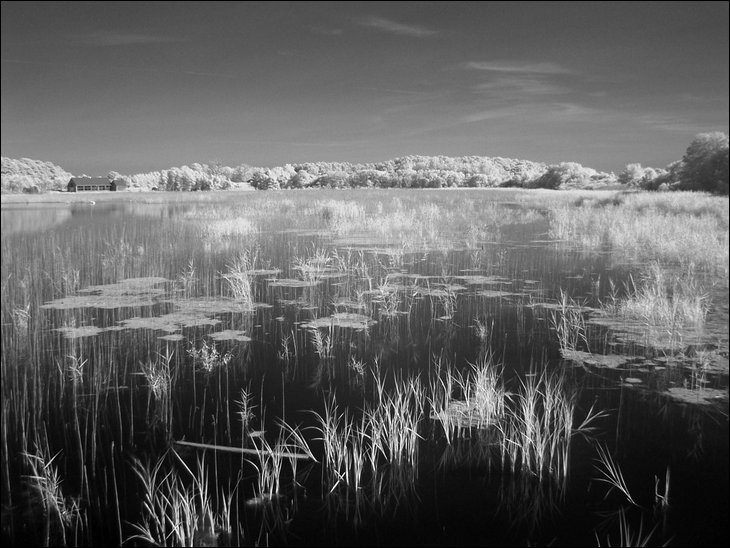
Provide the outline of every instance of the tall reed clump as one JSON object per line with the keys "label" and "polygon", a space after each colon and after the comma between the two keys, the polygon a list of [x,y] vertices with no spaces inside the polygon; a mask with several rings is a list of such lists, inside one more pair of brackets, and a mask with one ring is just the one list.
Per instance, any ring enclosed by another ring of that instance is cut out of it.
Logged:
{"label": "tall reed clump", "polygon": [[353,201],[327,200],[320,203],[318,203],[314,211],[327,225],[335,234],[340,234],[349,232],[366,217],[364,207]]}
{"label": "tall reed clump", "polygon": [[377,396],[371,406],[365,408],[365,413],[368,417],[371,427],[372,440],[378,447],[389,463],[397,465],[406,464],[415,467],[417,460],[418,441],[421,437],[418,431],[420,421],[424,413],[425,392],[419,377],[395,378],[391,390],[386,389],[384,378],[376,371],[373,376]]}
{"label": "tall reed clump", "polygon": [[579,426],[574,427],[574,418],[576,407],[576,393],[568,387],[564,371],[549,373],[544,368],[539,372],[531,372],[520,382],[521,390],[515,397],[503,428],[504,438],[501,448],[503,465],[509,466],[513,473],[519,472],[533,474],[541,480],[548,478],[563,483],[567,478],[569,467],[570,443],[573,436],[577,435],[590,436],[594,430],[594,424],[596,420],[607,415],[607,410],[595,411],[592,406]]}
{"label": "tall reed clump", "polygon": [[627,288],[627,296],[623,299],[613,299],[607,309],[617,315],[644,321],[648,325],[673,331],[686,326],[694,326],[699,327],[703,325],[710,305],[709,294],[699,285],[693,264],[688,264],[681,272],[673,272],[663,267],[658,262],[652,262],[640,279],[638,284],[631,278]]}
{"label": "tall reed clump", "polygon": [[257,471],[257,478],[254,488],[254,497],[251,501],[264,503],[273,501],[281,492],[281,480],[284,464],[288,463],[291,474],[292,485],[297,485],[297,474],[299,460],[316,460],[303,434],[298,426],[292,426],[282,420],[277,420],[278,434],[273,446],[263,435],[252,438],[252,444],[257,456],[256,461],[248,459]]}
{"label": "tall reed clump", "polygon": [[561,352],[565,358],[571,352],[577,350],[579,345],[583,345],[588,350],[588,340],[586,332],[586,326],[581,305],[577,303],[561,288],[560,292],[561,296],[559,304],[559,311],[551,313],[551,324],[557,335]]}
{"label": "tall reed clump", "polygon": [[383,281],[378,285],[373,298],[373,302],[379,303],[380,314],[384,316],[395,316],[400,309],[402,299],[398,287],[389,280],[389,276],[386,275]]}
{"label": "tall reed clump", "polygon": [[177,453],[170,450],[192,483],[191,486],[174,466],[166,472],[165,467],[168,460],[168,454],[161,456],[156,463],[144,463],[135,457],[132,458],[132,469],[140,482],[143,490],[141,521],[130,525],[137,533],[126,540],[140,540],[154,545],[165,546],[215,546],[222,535],[230,535],[232,529],[231,514],[231,502],[237,486],[226,493],[222,488],[215,498],[211,498],[208,476],[204,457],[198,457],[196,473],[193,473]]}
{"label": "tall reed clump", "polygon": [[319,280],[325,272],[329,271],[333,262],[333,259],[326,249],[314,245],[312,249],[312,254],[306,257],[295,257],[293,262],[294,264],[293,269],[299,272],[301,279],[306,281],[315,282]]}
{"label": "tall reed clump", "polygon": [[227,271],[219,276],[227,283],[228,290],[233,298],[241,303],[244,308],[252,308],[254,300],[254,296],[249,271],[252,267],[252,258],[247,250],[234,259],[227,267]]}
{"label": "tall reed clump", "polygon": [[354,469],[359,468],[364,460],[362,452],[352,449],[354,434],[354,423],[347,410],[341,412],[337,404],[335,396],[331,395],[324,403],[324,414],[313,411],[316,419],[319,424],[317,428],[320,434],[319,440],[323,445],[323,460],[322,465],[323,481],[331,493],[342,483],[356,489],[360,486],[358,476]]}
{"label": "tall reed clump", "polygon": [[65,496],[62,489],[62,480],[55,461],[60,452],[51,457],[47,445],[43,448],[37,446],[33,453],[24,452],[25,462],[30,471],[26,478],[29,482],[35,496],[39,499],[40,504],[42,528],[42,546],[59,545],[77,545],[84,540],[84,533],[88,526],[85,513],[81,508],[79,500],[71,497]]}
{"label": "tall reed clump", "polygon": [[549,204],[550,236],[557,239],[574,242],[588,249],[607,249],[624,260],[656,260],[663,263],[685,265],[693,262],[699,269],[712,271],[727,278],[730,241],[728,199],[687,192],[640,194],[625,195],[619,204],[613,204],[589,202],[579,206],[556,203]]}
{"label": "tall reed clump", "polygon": [[172,436],[173,405],[172,390],[174,373],[171,364],[174,353],[168,350],[164,355],[159,354],[156,360],[149,360],[141,364],[141,373],[147,381],[148,391],[146,413],[148,423],[162,425],[161,431],[167,436]]}
{"label": "tall reed clump", "polygon": [[502,365],[495,362],[492,353],[482,353],[477,362],[473,363],[467,371],[462,373],[442,364],[441,359],[437,362],[436,373],[431,379],[428,400],[431,411],[431,418],[437,420],[442,426],[447,443],[451,444],[456,439],[468,436],[473,429],[485,430],[492,426],[499,426],[504,419],[507,409],[506,403],[509,397],[504,385]]}
{"label": "tall reed clump", "polygon": [[362,488],[366,472],[373,479],[379,472],[381,465],[386,463],[397,468],[406,466],[415,470],[417,466],[418,442],[422,438],[418,432],[420,419],[423,415],[424,391],[418,378],[396,379],[391,389],[386,388],[385,381],[376,373],[373,377],[376,395],[373,402],[367,404],[357,414],[351,414],[348,409],[341,411],[333,394],[325,400],[324,414],[313,412],[319,424],[320,440],[323,444],[323,479],[331,493],[341,484],[355,491]]}

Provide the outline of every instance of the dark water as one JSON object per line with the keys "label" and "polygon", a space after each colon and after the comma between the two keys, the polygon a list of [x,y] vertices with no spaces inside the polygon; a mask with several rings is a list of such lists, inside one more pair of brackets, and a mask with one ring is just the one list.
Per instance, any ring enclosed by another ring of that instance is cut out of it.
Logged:
{"label": "dark water", "polygon": [[[265,505],[251,505],[258,470],[235,454],[205,452],[214,493],[241,478],[233,500],[234,533],[217,541],[277,545],[389,545],[620,544],[650,537],[649,543],[725,545],[728,540],[727,286],[713,285],[713,304],[703,329],[659,349],[640,336],[627,337],[620,326],[589,322],[609,293],[609,278],[619,287],[643,266],[618,262],[611,250],[583,250],[548,239],[549,221],[544,212],[527,210],[504,194],[480,217],[481,201],[464,206],[456,194],[433,194],[441,212],[472,209],[474,214],[433,221],[437,234],[412,229],[430,211],[424,210],[385,236],[372,225],[354,231],[336,223],[338,213],[306,210],[324,197],[294,193],[225,204],[139,203],[82,205],[37,211],[3,209],[3,384],[26,362],[47,373],[47,394],[68,393],[59,383],[70,356],[86,360],[78,406],[56,396],[66,407],[43,414],[51,454],[64,451],[59,459],[67,495],[78,495],[89,514],[89,536],[119,538],[113,515],[119,507],[123,540],[135,534],[128,524],[139,522],[141,486],[130,468],[130,457],[158,459],[173,440],[241,447],[236,401],[244,387],[252,394],[256,426],[273,433],[277,417],[304,427],[316,425],[312,410],[323,413],[325,396],[332,393],[353,414],[373,400],[375,368],[391,382],[395,376],[429,378],[438,362],[464,372],[488,350],[504,368],[505,388],[515,394],[531,370],[563,371],[577,397],[575,421],[579,423],[591,408],[608,411],[589,438],[571,438],[568,475],[556,481],[510,470],[478,429],[449,444],[426,409],[420,420],[417,465],[382,465],[375,474],[365,473],[362,489],[333,488],[323,481],[322,446],[314,429],[304,432],[320,463],[301,464],[295,485],[285,467],[279,496]],[[626,358],[617,367],[563,359],[553,324],[562,290],[585,308],[586,336],[578,350]],[[81,411],[86,430],[97,424],[98,446],[82,443],[100,470],[86,491],[74,459],[79,456],[66,422]],[[172,355],[172,418],[161,419],[142,365]],[[596,444],[604,445],[618,464],[636,505],[598,479]],[[365,212],[414,211],[425,199],[403,193],[371,193],[364,200]],[[242,252],[247,252],[252,306],[235,305],[225,275]],[[205,348],[230,357],[225,366],[207,373],[189,352]],[[215,231],[208,222],[245,218],[261,230]],[[35,531],[8,526],[6,517],[2,532],[18,545],[37,540]],[[327,359],[318,354],[310,321],[330,317],[317,330],[330,346]],[[201,451],[174,446],[192,469]],[[669,508],[657,505],[656,493],[662,494],[670,472]],[[24,325],[14,312],[28,302],[30,318]],[[358,194],[331,193],[327,200],[358,200]],[[288,279],[315,279],[309,286],[275,282]],[[22,483],[12,471],[7,482],[17,494]],[[226,330],[234,330],[242,340],[213,338]],[[339,323],[346,311],[365,326]],[[620,536],[620,520],[624,517],[633,539]],[[116,471],[118,496],[111,492],[112,465]],[[14,449],[18,433],[4,422]],[[352,369],[353,359],[366,368],[363,377]],[[112,285],[128,278],[142,279],[136,285]],[[23,469],[11,455],[8,470]],[[477,325],[487,326],[480,339]]]}

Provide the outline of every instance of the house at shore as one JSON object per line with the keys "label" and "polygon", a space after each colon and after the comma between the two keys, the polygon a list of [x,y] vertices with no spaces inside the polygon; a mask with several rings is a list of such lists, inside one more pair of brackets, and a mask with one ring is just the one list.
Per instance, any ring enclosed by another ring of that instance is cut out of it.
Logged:
{"label": "house at shore", "polygon": [[127,187],[124,181],[120,179],[116,179],[111,181],[105,177],[75,177],[70,179],[67,188],[67,192],[96,191],[121,191],[126,190]]}

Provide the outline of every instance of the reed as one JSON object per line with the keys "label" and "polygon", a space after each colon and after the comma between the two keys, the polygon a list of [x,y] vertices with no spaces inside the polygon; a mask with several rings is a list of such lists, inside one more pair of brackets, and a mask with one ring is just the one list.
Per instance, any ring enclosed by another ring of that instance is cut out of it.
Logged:
{"label": "reed", "polygon": [[588,349],[588,340],[585,321],[582,311],[582,306],[574,300],[561,288],[560,293],[561,297],[559,302],[560,310],[551,315],[551,324],[557,335],[561,351],[565,355],[575,350],[581,345]]}
{"label": "reed", "polygon": [[478,361],[469,365],[469,369],[463,374],[448,367],[444,368],[440,361],[435,368],[437,372],[430,381],[430,394],[428,398],[431,411],[431,418],[436,419],[442,426],[447,441],[450,445],[455,439],[467,436],[474,430],[484,430],[490,427],[499,425],[504,419],[507,411],[507,402],[510,396],[503,385],[503,365],[495,362],[493,354],[487,352],[480,356]]}
{"label": "reed", "polygon": [[178,290],[182,294],[183,298],[189,298],[197,294],[197,284],[199,280],[197,276],[195,265],[193,259],[191,258],[188,263],[187,267],[176,277],[176,285]]}
{"label": "reed", "polygon": [[251,280],[248,271],[252,268],[251,257],[248,252],[244,252],[236,257],[227,267],[227,272],[220,274],[220,278],[227,282],[227,287],[233,299],[240,302],[244,308],[251,309],[254,301],[253,290]]}
{"label": "reed", "polygon": [[316,354],[323,363],[332,360],[334,357],[334,338],[332,333],[333,329],[331,325],[328,334],[323,334],[319,328],[309,330],[314,348]]}
{"label": "reed", "polygon": [[145,463],[132,456],[132,469],[142,486],[143,492],[141,522],[129,524],[136,533],[126,541],[139,540],[161,546],[177,546],[208,545],[216,540],[222,533],[231,534],[230,503],[234,489],[228,494],[221,493],[222,503],[222,512],[217,512],[209,493],[208,475],[204,458],[199,456],[195,475],[177,454],[171,449],[172,454],[188,474],[192,481],[192,485],[187,485],[184,479],[175,468],[165,471],[164,467],[168,460],[167,453],[159,458],[155,464]]}
{"label": "reed", "polygon": [[642,508],[632,497],[627,486],[621,470],[617,463],[612,458],[607,448],[597,443],[596,448],[598,455],[595,466],[600,475],[595,480],[605,483],[610,486],[606,496],[612,491],[615,490],[621,494],[631,505]]}
{"label": "reed", "polygon": [[669,195],[662,193],[638,193],[625,196],[621,204],[613,205],[586,203],[579,206],[558,203],[548,204],[550,219],[550,237],[574,242],[589,250],[604,249],[624,260],[656,260],[664,263],[686,265],[693,263],[700,269],[713,271],[727,279],[730,236],[728,230],[728,211],[726,202],[698,193],[676,192]]}
{"label": "reed", "polygon": [[324,273],[328,271],[331,267],[333,260],[329,253],[326,249],[313,245],[311,253],[308,257],[295,257],[293,261],[293,269],[297,271],[302,280],[314,282],[319,281]]}
{"label": "reed", "polygon": [[231,351],[221,354],[214,342],[207,343],[204,339],[199,349],[191,345],[187,352],[188,355],[193,358],[195,365],[201,370],[209,374],[219,369],[225,369],[228,365],[233,357]]}
{"label": "reed", "polygon": [[418,440],[423,439],[419,432],[419,423],[424,413],[425,393],[419,377],[404,379],[395,377],[392,390],[386,390],[385,379],[376,374],[374,379],[377,396],[371,408],[364,409],[373,428],[378,434],[371,442],[378,445],[379,450],[391,464],[399,465],[406,464],[416,467],[417,462]]}
{"label": "reed", "polygon": [[56,545],[77,545],[83,538],[85,518],[78,499],[65,496],[62,489],[62,480],[55,461],[61,452],[51,456],[46,444],[45,449],[38,445],[33,453],[23,452],[24,459],[30,471],[26,478],[30,483],[36,495],[40,499],[43,525],[42,542],[43,546]]}
{"label": "reed", "polygon": [[506,420],[502,429],[504,436],[501,447],[502,462],[510,467],[513,472],[523,472],[533,474],[541,480],[549,478],[563,484],[568,478],[571,441],[573,437],[579,435],[590,439],[595,431],[595,422],[609,414],[604,410],[597,410],[592,406],[580,424],[575,428],[576,393],[569,389],[564,371],[549,373],[543,368],[541,371],[527,374],[525,380],[520,380],[521,389],[514,397],[514,405],[510,406],[506,414]]}
{"label": "reed", "polygon": [[651,326],[675,331],[685,326],[694,326],[701,327],[704,323],[710,304],[708,293],[697,281],[694,265],[690,264],[680,273],[672,273],[658,263],[653,261],[649,266],[637,285],[631,278],[626,297],[618,302],[614,298],[609,309],[624,317],[640,319]]}
{"label": "reed", "polygon": [[386,316],[394,316],[399,312],[402,299],[399,290],[390,280],[389,276],[386,275],[383,281],[378,285],[374,299],[375,302],[379,303],[380,314]]}

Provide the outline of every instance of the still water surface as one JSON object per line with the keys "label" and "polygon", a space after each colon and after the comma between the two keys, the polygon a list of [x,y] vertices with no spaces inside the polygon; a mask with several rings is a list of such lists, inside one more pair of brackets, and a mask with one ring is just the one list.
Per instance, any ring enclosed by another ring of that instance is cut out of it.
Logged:
{"label": "still water surface", "polygon": [[[97,372],[114,363],[106,382],[116,389],[123,423],[99,421],[123,451],[115,462],[121,477],[122,521],[138,522],[140,492],[127,455],[159,457],[172,440],[241,447],[242,439],[235,404],[243,387],[252,394],[257,428],[273,430],[276,417],[309,428],[317,424],[311,411],[324,412],[325,394],[335,394],[339,406],[355,415],[374,398],[372,371],[388,380],[419,377],[426,386],[437,365],[464,372],[488,355],[500,365],[506,390],[515,395],[535,371],[562,372],[576,400],[575,423],[581,422],[591,408],[605,411],[591,435],[571,438],[567,473],[557,481],[513,471],[479,428],[450,443],[426,405],[419,420],[416,464],[382,466],[357,490],[325,481],[317,431],[304,431],[319,462],[302,465],[296,484],[282,481],[281,497],[261,506],[253,504],[256,469],[233,454],[205,452],[219,484],[240,476],[235,513],[243,543],[306,545],[365,544],[380,545],[617,544],[623,516],[635,535],[651,535],[651,544],[725,544],[728,540],[727,285],[712,284],[710,313],[702,330],[664,339],[650,336],[643,327],[606,319],[599,310],[609,297],[610,283],[619,288],[646,265],[621,262],[612,249],[586,250],[549,238],[549,216],[502,193],[485,203],[481,194],[464,205],[457,194],[364,193],[365,217],[380,215],[380,227],[362,221],[362,215],[320,205],[323,197],[305,193],[263,198],[259,195],[207,203],[100,203],[2,209],[3,250],[13,250],[12,260],[3,253],[3,285],[11,286],[40,260],[49,275],[31,286],[41,293],[34,315],[40,359],[53,371],[76,358]],[[149,380],[142,373],[143,365],[169,355],[174,371],[172,417],[156,417]],[[562,353],[555,327],[564,293],[586,323],[575,354]],[[635,505],[599,478],[597,446],[606,447],[621,470]],[[200,367],[203,349],[226,363],[210,372]],[[348,203],[363,195],[333,192],[327,199]],[[243,273],[249,284],[243,299],[232,273]],[[199,450],[175,446],[191,467]],[[658,495],[664,495],[669,472],[669,508],[658,505]],[[34,256],[63,258],[63,264],[50,265]],[[68,465],[69,485],[74,485],[74,466]],[[443,215],[472,208],[473,215]],[[63,435],[50,441],[62,447]]]}

